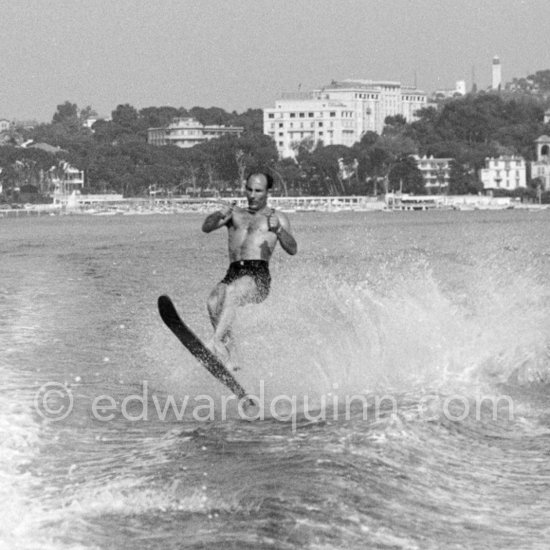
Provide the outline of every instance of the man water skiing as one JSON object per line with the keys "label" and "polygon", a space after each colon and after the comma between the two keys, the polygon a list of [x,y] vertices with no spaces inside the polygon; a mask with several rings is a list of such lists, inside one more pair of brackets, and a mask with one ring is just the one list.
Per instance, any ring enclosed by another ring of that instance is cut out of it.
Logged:
{"label": "man water skiing", "polygon": [[247,210],[230,204],[206,217],[202,227],[203,232],[209,233],[224,226],[228,228],[228,242],[230,266],[224,278],[215,287],[208,298],[207,307],[214,330],[212,350],[221,360],[227,363],[229,356],[228,346],[231,338],[230,329],[238,307],[251,303],[260,303],[266,299],[270,289],[271,280],[268,263],[278,241],[288,254],[293,255],[297,253],[297,244],[291,233],[290,224],[285,214],[267,206],[268,191],[273,187],[273,178],[269,173],[258,172],[250,175],[246,180],[245,193],[248,203]]}

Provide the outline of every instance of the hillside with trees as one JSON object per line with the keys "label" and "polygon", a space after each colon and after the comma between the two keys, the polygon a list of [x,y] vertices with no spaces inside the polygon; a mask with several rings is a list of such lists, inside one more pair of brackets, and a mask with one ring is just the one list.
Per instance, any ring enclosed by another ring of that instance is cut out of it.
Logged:
{"label": "hillside with trees", "polygon": [[[230,113],[218,107],[175,108],[170,106],[150,107],[139,110],[128,104],[119,105],[111,112],[111,120],[98,120],[90,129],[83,123],[96,114],[90,105],[81,109],[68,101],[58,105],[50,123],[10,132],[0,149],[0,179],[6,200],[17,200],[17,190],[23,185],[43,190],[49,173],[63,160],[86,173],[86,192],[99,193],[112,192],[130,196],[148,196],[152,194],[191,194],[196,196],[234,194],[239,188],[244,174],[254,168],[270,169],[275,177],[276,193],[298,195],[320,194],[373,194],[400,189],[405,192],[424,193],[421,175],[410,155],[415,154],[454,159],[448,194],[474,193],[479,191],[477,172],[483,165],[486,157],[517,154],[531,161],[534,157],[534,140],[542,134],[550,135],[550,126],[543,121],[548,102],[544,95],[531,93],[519,81],[503,93],[478,93],[450,99],[420,111],[418,120],[409,122],[399,115],[387,118],[381,135],[369,131],[352,147],[316,143],[306,140],[295,145],[295,159],[278,159],[274,142],[262,132],[262,111],[258,109]],[[245,132],[239,137],[223,137],[186,149],[170,146],[157,147],[147,144],[147,128],[166,126],[175,117],[193,117],[203,124],[243,126]],[[539,89],[550,90],[550,71],[541,71],[534,80]],[[58,148],[48,152],[21,146],[30,140]]]}

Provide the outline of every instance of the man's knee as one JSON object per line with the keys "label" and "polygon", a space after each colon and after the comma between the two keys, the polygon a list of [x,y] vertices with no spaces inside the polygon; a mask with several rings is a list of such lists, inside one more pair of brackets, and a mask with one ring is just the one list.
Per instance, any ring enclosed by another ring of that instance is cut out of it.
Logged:
{"label": "man's knee", "polygon": [[210,294],[207,300],[207,307],[210,313],[213,314],[217,313],[223,304],[225,292],[225,285],[218,284],[213,290]]}
{"label": "man's knee", "polygon": [[226,299],[227,301],[237,305],[242,305],[254,300],[254,297],[257,293],[258,289],[252,277],[246,276],[235,281],[229,285],[226,290]]}

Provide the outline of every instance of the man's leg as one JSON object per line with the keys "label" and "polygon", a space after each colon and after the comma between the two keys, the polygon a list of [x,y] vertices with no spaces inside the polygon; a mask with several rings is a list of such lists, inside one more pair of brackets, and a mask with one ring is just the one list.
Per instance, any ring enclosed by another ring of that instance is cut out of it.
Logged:
{"label": "man's leg", "polygon": [[253,279],[247,275],[236,280],[229,284],[219,283],[212,292],[208,300],[207,305],[211,321],[214,328],[213,343],[213,350],[221,359],[225,360],[225,356],[229,357],[229,352],[228,347],[230,343],[231,335],[230,329],[236,315],[237,308],[247,303],[256,301],[258,292],[256,285]]}
{"label": "man's leg", "polygon": [[207,308],[212,325],[215,331],[218,324],[218,320],[225,300],[225,294],[227,286],[225,283],[218,283],[214,288],[208,298],[207,303]]}

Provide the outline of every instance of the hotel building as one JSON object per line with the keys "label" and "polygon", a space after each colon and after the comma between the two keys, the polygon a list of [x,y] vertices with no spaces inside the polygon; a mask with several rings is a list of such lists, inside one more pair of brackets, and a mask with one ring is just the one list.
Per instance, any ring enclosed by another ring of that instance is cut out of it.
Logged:
{"label": "hotel building", "polygon": [[435,158],[432,156],[428,157],[425,155],[421,157],[417,155],[412,155],[412,157],[415,161],[419,170],[420,170],[426,190],[440,189],[441,190],[448,189],[451,169],[451,162],[455,159],[449,158]]}
{"label": "hotel building", "polygon": [[485,168],[481,169],[480,174],[480,178],[484,189],[503,189],[509,191],[526,187],[526,164],[524,158],[519,156],[501,156],[497,158],[485,158]]}
{"label": "hotel building", "polygon": [[417,119],[416,112],[427,105],[427,98],[425,93],[413,87],[403,86],[398,82],[361,80],[346,80],[338,82],[334,81],[329,85],[311,92],[283,94],[275,103],[275,108],[264,108],[264,134],[274,138],[280,157],[293,157],[298,144],[303,141],[320,142],[326,145],[335,145],[339,144],[349,146],[360,140],[367,131],[382,133],[385,117],[399,114],[409,121]]}
{"label": "hotel building", "polygon": [[240,136],[245,129],[241,127],[212,125],[204,125],[192,118],[188,117],[174,118],[171,123],[164,127],[148,129],[148,143],[155,146],[174,145],[183,148],[188,148],[198,144],[203,143],[212,139],[227,135]]}

